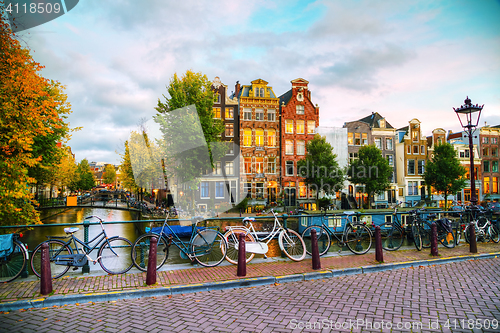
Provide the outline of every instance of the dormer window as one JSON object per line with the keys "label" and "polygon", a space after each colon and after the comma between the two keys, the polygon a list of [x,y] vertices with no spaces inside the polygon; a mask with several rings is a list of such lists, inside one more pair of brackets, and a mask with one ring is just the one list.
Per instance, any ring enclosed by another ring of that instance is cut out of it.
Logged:
{"label": "dormer window", "polygon": [[296,114],[304,114],[304,105],[296,105]]}
{"label": "dormer window", "polygon": [[385,128],[386,126],[386,124],[385,119],[381,119],[380,118],[379,123],[380,128]]}

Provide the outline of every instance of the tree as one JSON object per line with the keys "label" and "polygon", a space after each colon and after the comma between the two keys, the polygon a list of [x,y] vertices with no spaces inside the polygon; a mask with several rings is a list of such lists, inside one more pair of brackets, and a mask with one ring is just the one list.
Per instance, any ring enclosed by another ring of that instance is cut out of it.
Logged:
{"label": "tree", "polygon": [[116,170],[113,164],[106,164],[104,170],[103,180],[105,184],[112,184],[115,182],[116,178]]}
{"label": "tree", "polygon": [[80,190],[85,190],[83,191],[89,190],[93,188],[95,184],[94,176],[90,168],[90,166],[87,160],[88,159],[83,159],[78,165],[76,171],[77,176],[76,183],[73,187]]}
{"label": "tree", "polygon": [[319,192],[323,191],[327,194],[333,194],[342,188],[343,182],[345,178],[344,172],[340,168],[337,161],[336,162],[337,155],[333,153],[333,148],[326,140],[326,138],[316,134],[313,139],[308,142],[306,146],[307,150],[306,156],[297,162],[298,175],[305,178],[303,179],[309,187],[307,188],[316,190],[316,199],[318,202],[319,196]]}
{"label": "tree", "polygon": [[29,175],[28,171],[41,163],[44,154],[36,150],[44,141],[53,142],[54,138],[62,134],[58,130],[66,126],[63,114],[70,111],[64,107],[65,101],[58,94],[58,85],[42,77],[39,73],[43,67],[32,59],[29,50],[22,48],[6,21],[4,15],[0,19],[0,168],[0,225],[15,225],[41,223],[38,214],[31,203],[33,198],[28,189],[28,185],[35,182],[34,178]]}
{"label": "tree", "polygon": [[131,161],[129,145],[129,141],[125,141],[125,151],[123,155],[121,155],[122,160],[120,166],[120,180],[123,187],[128,190],[133,192],[133,191],[137,190],[137,186],[135,182]]}
{"label": "tree", "polygon": [[371,198],[373,194],[382,192],[386,190],[390,187],[390,179],[394,170],[389,166],[389,162],[383,157],[380,150],[374,145],[365,145],[358,150],[358,159],[352,161],[348,169],[348,178],[351,183],[356,184],[364,184],[366,193],[369,195],[369,204],[371,204]]}
{"label": "tree", "polygon": [[69,147],[64,147],[60,148],[63,150],[64,154],[60,162],[55,169],[56,171],[55,183],[63,189],[68,188],[72,191],[78,189],[73,187],[75,184],[75,180],[77,176],[77,166],[73,155]]}
{"label": "tree", "polygon": [[443,194],[445,199],[445,211],[447,208],[447,196],[450,194],[454,194],[464,188],[466,181],[464,177],[466,173],[466,169],[460,164],[460,162],[456,156],[456,153],[452,145],[448,143],[445,143],[440,145],[435,146],[434,155],[431,159],[427,161],[426,168],[424,174],[424,178],[426,185],[431,186],[438,192]]}

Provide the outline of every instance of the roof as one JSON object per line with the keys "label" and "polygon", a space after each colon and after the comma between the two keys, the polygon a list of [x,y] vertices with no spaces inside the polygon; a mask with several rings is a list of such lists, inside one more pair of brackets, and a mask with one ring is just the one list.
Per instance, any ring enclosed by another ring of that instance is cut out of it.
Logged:
{"label": "roof", "polygon": [[[377,112],[375,112],[370,115],[366,117],[359,119],[358,121],[366,123],[372,128],[381,128],[379,124],[381,119],[386,119]],[[393,129],[393,126],[391,125],[386,121],[386,125],[385,128]]]}
{"label": "roof", "polygon": [[279,105],[281,106],[283,103],[283,101],[285,105],[287,105],[293,95],[292,90],[291,88],[290,90],[280,96],[279,97]]}

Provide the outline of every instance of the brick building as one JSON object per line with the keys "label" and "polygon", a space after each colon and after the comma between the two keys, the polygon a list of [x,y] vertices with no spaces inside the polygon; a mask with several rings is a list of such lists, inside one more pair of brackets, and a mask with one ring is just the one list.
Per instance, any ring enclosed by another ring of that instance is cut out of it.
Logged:
{"label": "brick building", "polygon": [[314,105],[311,100],[311,93],[308,87],[308,81],[300,78],[291,81],[292,87],[291,89],[279,97],[280,130],[281,164],[281,186],[283,190],[283,199],[286,206],[300,206],[310,209],[315,202],[315,194],[313,189],[308,189],[302,177],[297,177],[297,161],[304,158],[306,154],[306,147],[309,140],[314,138],[315,128],[319,126],[319,107]]}
{"label": "brick building", "polygon": [[499,127],[484,126],[480,130],[479,136],[480,152],[482,160],[482,169],[481,176],[483,200],[491,200],[500,199],[499,184],[500,175],[499,168],[500,131]]}

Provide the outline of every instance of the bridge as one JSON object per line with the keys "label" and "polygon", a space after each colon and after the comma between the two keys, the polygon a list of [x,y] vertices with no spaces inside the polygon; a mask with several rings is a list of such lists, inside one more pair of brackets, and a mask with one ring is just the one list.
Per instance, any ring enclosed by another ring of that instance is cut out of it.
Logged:
{"label": "bridge", "polygon": [[124,210],[138,212],[143,212],[143,208],[134,207],[129,200],[116,198],[109,199],[109,196],[102,195],[96,196],[82,197],[55,198],[44,200],[40,200],[39,205],[34,208],[38,210],[59,209],[86,208],[103,208],[119,210]]}

